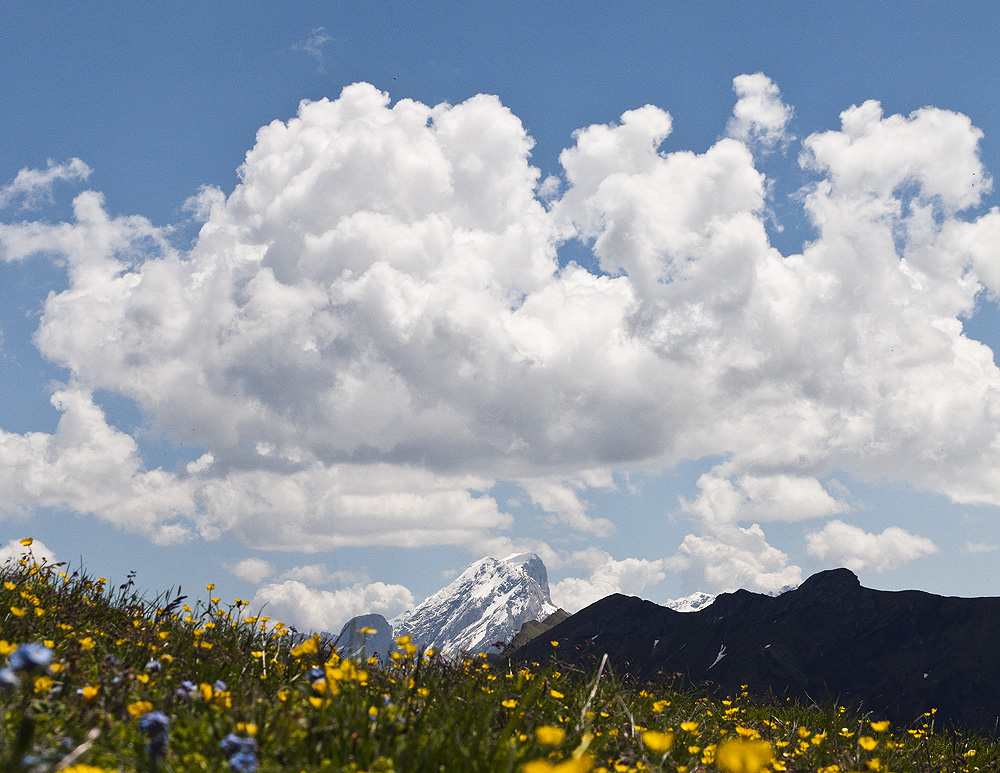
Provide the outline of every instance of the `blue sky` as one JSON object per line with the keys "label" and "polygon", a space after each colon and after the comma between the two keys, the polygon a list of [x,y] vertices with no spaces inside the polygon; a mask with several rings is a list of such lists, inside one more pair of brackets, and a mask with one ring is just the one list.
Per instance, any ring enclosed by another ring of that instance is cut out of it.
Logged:
{"label": "blue sky", "polygon": [[988,347],[999,347],[1000,232],[990,177],[1000,169],[996,7],[986,3],[696,3],[564,4],[175,2],[168,7],[57,2],[5,10],[0,28],[0,264],[2,524],[6,542],[31,534],[55,556],[117,579],[133,568],[148,589],[216,582],[224,594],[253,599],[298,624],[336,627],[349,612],[401,612],[480,556],[532,548],[548,562],[557,602],[573,608],[617,590],[661,601],[698,590],[773,589],[830,566],[851,565],[868,586],[998,596],[1000,377]]}

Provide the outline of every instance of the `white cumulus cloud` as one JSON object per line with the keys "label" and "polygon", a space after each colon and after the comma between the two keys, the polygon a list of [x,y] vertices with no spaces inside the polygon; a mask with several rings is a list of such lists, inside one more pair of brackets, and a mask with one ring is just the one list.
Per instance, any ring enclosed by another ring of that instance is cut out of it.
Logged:
{"label": "white cumulus cloud", "polygon": [[92,172],[91,168],[80,159],[75,157],[62,164],[57,164],[50,159],[45,169],[36,169],[24,168],[20,170],[14,180],[9,184],[0,188],[0,210],[19,200],[23,210],[34,209],[44,203],[53,201],[52,189],[57,180],[86,180]]}
{"label": "white cumulus cloud", "polygon": [[791,563],[788,555],[768,543],[760,526],[755,523],[746,528],[727,524],[702,535],[687,534],[674,558],[688,578],[687,583],[692,589],[713,593],[733,591],[742,588],[755,592],[772,593],[800,583],[802,579],[800,567]]}
{"label": "white cumulus cloud", "polygon": [[937,546],[929,539],[913,534],[895,526],[887,528],[879,534],[869,533],[860,528],[835,519],[826,524],[821,530],[807,533],[807,551],[827,566],[836,567],[845,567],[854,571],[872,570],[882,572],[898,568],[918,558],[938,552]]}
{"label": "white cumulus cloud", "polygon": [[735,139],[756,144],[768,150],[779,144],[787,144],[795,138],[787,133],[787,126],[793,114],[793,109],[782,101],[779,88],[772,80],[761,72],[753,74],[742,74],[733,80],[733,89],[738,97],[732,116],[727,125],[727,134]]}
{"label": "white cumulus cloud", "polygon": [[611,594],[641,595],[647,587],[658,583],[665,578],[666,572],[674,568],[674,563],[669,559],[654,560],[630,558],[617,560],[607,553],[593,548],[575,553],[566,559],[567,563],[581,565],[587,570],[586,576],[565,578],[551,585],[551,596],[554,603],[572,613]]}
{"label": "white cumulus cloud", "polygon": [[23,545],[20,539],[12,539],[7,544],[0,547],[0,565],[19,561],[30,555],[37,563],[51,565],[57,562],[55,555],[43,542],[37,539],[33,539],[31,545]]}
{"label": "white cumulus cloud", "polygon": [[250,606],[255,610],[263,608],[263,614],[284,622],[302,631],[328,631],[336,634],[353,616],[377,613],[389,618],[415,606],[412,593],[403,586],[378,582],[367,584],[358,584],[337,591],[317,590],[297,580],[286,580],[281,583],[268,584],[258,589]]}
{"label": "white cumulus cloud", "polygon": [[258,585],[265,579],[274,574],[274,568],[271,563],[263,559],[256,557],[248,557],[231,566],[226,567],[230,572],[240,579],[251,584]]}
{"label": "white cumulus cloud", "polygon": [[[433,107],[354,83],[336,98],[302,103],[295,117],[261,127],[232,192],[204,188],[189,205],[204,223],[193,247],[178,251],[145,217],[109,214],[99,193],[78,194],[70,222],[0,222],[0,260],[55,256],[65,265],[66,287],[47,298],[34,341],[43,355],[68,373],[54,400],[63,417],[55,433],[2,433],[0,499],[9,514],[49,506],[90,513],[163,542],[230,535],[256,548],[316,552],[346,545],[501,545],[514,521],[488,493],[499,479],[520,485],[526,496],[574,534],[606,535],[612,526],[587,512],[588,495],[612,485],[614,471],[669,469],[683,459],[721,458],[686,507],[694,526],[676,555],[706,585],[771,590],[797,580],[798,567],[767,542],[759,523],[837,516],[849,509],[848,498],[828,484],[837,470],[862,480],[898,479],[965,503],[1000,505],[1000,373],[988,348],[962,333],[980,292],[1000,293],[1000,212],[974,213],[990,183],[979,156],[981,133],[965,115],[930,107],[887,117],[876,101],[845,109],[839,127],[804,138],[799,161],[811,181],[795,200],[816,236],[798,252],[782,255],[767,238],[768,181],[756,165],[750,146],[786,142],[789,115],[775,84],[760,74],[736,78],[737,105],[729,135],[701,153],[661,150],[674,122],[662,107],[643,105],[611,123],[582,127],[561,155],[562,180],[543,183],[529,159],[533,141],[519,119],[493,95]],[[99,389],[133,400],[154,433],[205,452],[199,461],[177,471],[147,468],[133,437],[109,425],[92,397]],[[557,263],[558,245],[575,238],[592,248],[602,272]]]}

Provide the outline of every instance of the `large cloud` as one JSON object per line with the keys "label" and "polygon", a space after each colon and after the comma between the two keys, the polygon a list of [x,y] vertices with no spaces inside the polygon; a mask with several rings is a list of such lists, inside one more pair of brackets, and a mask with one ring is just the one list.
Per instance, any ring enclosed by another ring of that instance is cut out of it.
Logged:
{"label": "large cloud", "polygon": [[302,631],[328,631],[336,634],[353,616],[377,613],[389,618],[414,607],[414,597],[408,589],[400,585],[380,583],[358,584],[335,591],[319,590],[312,588],[297,580],[287,580],[281,583],[265,585],[259,589],[251,603],[251,607],[276,620],[280,620]]}
{"label": "large cloud", "polygon": [[897,568],[917,558],[938,552],[938,548],[931,540],[908,532],[898,527],[889,527],[879,534],[868,533],[858,527],[834,519],[820,530],[807,534],[807,548],[809,553],[830,567],[844,566],[855,571],[870,570],[881,572]]}
{"label": "large cloud", "polygon": [[[93,191],[77,196],[73,223],[20,222],[0,226],[0,256],[9,261],[54,251],[65,259],[69,287],[48,297],[35,340],[43,354],[68,370],[57,399],[66,423],[53,435],[3,435],[7,466],[33,472],[31,487],[15,475],[1,481],[8,509],[51,504],[91,512],[167,540],[230,533],[256,546],[313,552],[347,544],[462,544],[478,550],[499,540],[512,521],[485,492],[499,479],[519,481],[531,500],[576,531],[605,534],[610,525],[586,513],[586,490],[607,485],[612,470],[668,468],[684,458],[724,457],[700,483],[700,495],[685,506],[702,530],[686,539],[676,561],[701,566],[714,585],[782,583],[799,570],[768,547],[758,523],[845,514],[845,499],[822,484],[837,469],[862,478],[898,478],[961,502],[1000,504],[1000,376],[989,349],[961,333],[979,291],[1000,292],[999,212],[968,216],[990,183],[977,154],[981,134],[965,116],[931,107],[887,118],[873,101],[844,111],[840,128],[805,138],[799,163],[815,178],[800,199],[817,236],[798,254],[783,256],[770,244],[765,227],[768,185],[748,146],[789,142],[789,109],[766,76],[736,78],[737,107],[727,136],[703,153],[660,151],[673,121],[651,104],[626,113],[618,123],[582,128],[560,158],[565,171],[562,196],[528,163],[532,141],[518,119],[490,95],[433,108],[356,83],[334,100],[304,102],[295,118],[261,128],[231,195],[207,188],[190,205],[206,219],[194,247],[181,253],[143,217],[111,217]],[[98,388],[129,397],[166,439],[204,449],[203,461],[176,472],[145,469],[131,438],[108,426],[90,397]],[[569,238],[591,243],[602,272],[557,263],[557,246]]]}
{"label": "large cloud", "polygon": [[565,559],[566,563],[583,567],[588,575],[583,577],[568,577],[551,585],[551,596],[554,603],[572,613],[611,594],[620,593],[631,595],[641,595],[648,586],[657,584],[665,578],[666,572],[676,570],[680,566],[675,558],[654,560],[630,558],[617,560],[605,552],[592,548],[572,554]]}

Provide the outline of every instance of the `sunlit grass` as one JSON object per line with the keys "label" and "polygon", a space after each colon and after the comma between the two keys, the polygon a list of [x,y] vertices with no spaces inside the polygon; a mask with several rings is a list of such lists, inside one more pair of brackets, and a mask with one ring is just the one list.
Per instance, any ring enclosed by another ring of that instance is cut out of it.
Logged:
{"label": "sunlit grass", "polygon": [[549,664],[511,665],[477,657],[451,662],[402,638],[387,665],[342,659],[318,638],[299,638],[282,625],[252,614],[245,601],[222,602],[208,585],[202,600],[168,592],[150,601],[136,593],[130,580],[117,588],[80,570],[40,565],[29,559],[0,569],[0,679],[0,707],[5,718],[0,736],[0,771],[256,771],[563,771],[678,771],[806,771],[822,773],[853,771],[986,771],[1000,769],[1000,750],[994,740],[936,731],[933,711],[912,727],[901,728],[845,708],[755,701],[745,690],[728,696],[713,696],[669,680],[641,686],[625,683],[600,663],[583,671]]}

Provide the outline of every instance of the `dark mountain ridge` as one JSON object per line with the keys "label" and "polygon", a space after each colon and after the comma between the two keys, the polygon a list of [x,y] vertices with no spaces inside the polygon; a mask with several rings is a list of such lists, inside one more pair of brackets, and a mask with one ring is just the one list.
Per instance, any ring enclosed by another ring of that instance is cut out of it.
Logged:
{"label": "dark mountain ridge", "polygon": [[707,682],[733,692],[745,684],[754,695],[772,694],[857,706],[898,723],[909,723],[934,708],[937,722],[996,734],[1000,712],[1000,598],[949,598],[919,591],[888,592],[864,588],[852,571],[840,569],[816,573],[795,590],[774,598],[742,590],[720,595],[712,605],[696,612],[681,613],[638,598],[615,594],[590,605],[512,654],[518,660],[541,660],[550,658],[581,663],[606,653],[617,671],[645,681],[659,674],[679,673],[696,683]]}

